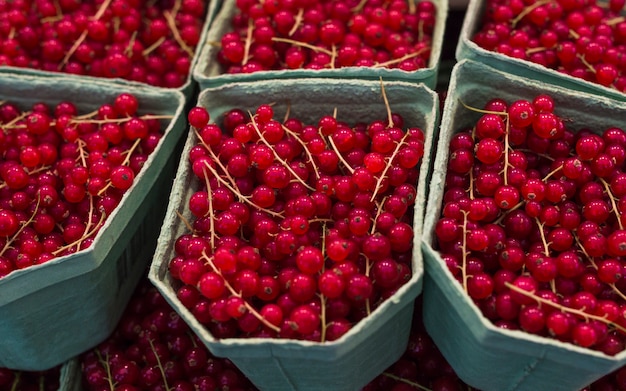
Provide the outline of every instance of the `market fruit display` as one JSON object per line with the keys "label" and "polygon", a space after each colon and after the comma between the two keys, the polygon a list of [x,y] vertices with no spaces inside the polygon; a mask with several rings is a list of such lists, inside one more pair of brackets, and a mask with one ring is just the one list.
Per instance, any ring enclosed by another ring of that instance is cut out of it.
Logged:
{"label": "market fruit display", "polygon": [[470,39],[481,48],[498,53],[511,58],[525,60],[576,78],[581,79],[622,92],[626,91],[626,76],[624,72],[626,61],[623,54],[626,41],[626,22],[622,14],[624,2],[620,0],[612,0],[605,2],[593,2],[570,0],[545,0],[528,2],[520,0],[485,0],[481,23]]}
{"label": "market fruit display", "polygon": [[173,256],[169,261],[169,273],[178,282],[177,299],[217,338],[248,337],[281,338],[332,341],[342,336],[357,322],[371,313],[412,276],[411,265],[414,234],[412,223],[420,161],[424,153],[424,134],[422,130],[404,123],[402,117],[391,112],[375,121],[350,125],[336,119],[331,112],[312,123],[304,123],[294,116],[275,120],[273,105],[263,103],[250,113],[234,108],[225,113],[218,124],[209,122],[210,114],[202,107],[192,108],[188,117],[197,141],[187,157],[199,188],[182,207],[190,210],[193,219],[187,222],[188,232],[175,239]]}
{"label": "market fruit display", "polygon": [[433,32],[436,20],[436,7],[434,2],[428,0],[419,2],[400,0],[386,2],[374,0],[364,1],[329,1],[325,0],[279,1],[237,0],[236,9],[230,21],[232,30],[222,35],[217,60],[223,66],[223,73],[236,74],[272,70],[307,69],[314,70],[350,67],[393,68],[409,72],[428,67],[433,41]]}
{"label": "market fruit display", "polygon": [[38,103],[26,108],[5,100],[0,106],[0,152],[3,158],[0,165],[0,278],[16,270],[43,263],[88,248],[107,219],[119,204],[125,192],[133,185],[135,178],[163,135],[162,122],[165,116],[143,114],[136,96],[129,93],[122,93],[110,102],[104,103],[96,110],[89,113],[79,112],[79,104],[64,100],[55,105]]}
{"label": "market fruit display", "polygon": [[200,41],[206,17],[208,1],[196,0],[177,0],[153,2],[141,0],[131,0],[77,1],[73,0],[53,1],[48,0],[28,1],[0,1],[0,66],[7,66],[107,78],[120,78],[161,87],[177,88],[185,84],[189,76],[196,47]]}
{"label": "market fruit display", "polygon": [[624,205],[624,167],[626,132],[617,126],[589,130],[584,123],[572,123],[560,115],[552,96],[538,93],[531,101],[522,99],[508,102],[495,96],[482,107],[465,109],[480,113],[480,117],[471,128],[461,129],[451,138],[441,217],[435,225],[436,246],[451,273],[488,319],[501,328],[516,329],[597,350],[612,356],[624,350],[625,320],[625,303],[622,258],[625,254]]}

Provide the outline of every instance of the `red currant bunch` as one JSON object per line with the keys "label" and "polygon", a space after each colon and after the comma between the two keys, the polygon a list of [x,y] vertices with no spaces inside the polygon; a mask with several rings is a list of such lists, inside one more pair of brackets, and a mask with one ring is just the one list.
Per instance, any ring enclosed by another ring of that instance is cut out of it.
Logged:
{"label": "red currant bunch", "polygon": [[189,113],[189,122],[196,125],[197,144],[189,151],[190,166],[198,183],[187,204],[193,220],[187,223],[192,231],[175,239],[175,256],[168,262],[171,276],[182,283],[178,291],[179,296],[194,292],[193,300],[179,297],[186,308],[218,338],[237,337],[264,337],[330,341],[341,337],[358,321],[372,312],[410,278],[413,241],[413,212],[420,161],[424,151],[424,134],[420,128],[410,127],[405,131],[403,117],[391,113],[388,119],[350,125],[331,115],[324,115],[308,123],[293,117],[276,121],[272,104],[262,104],[249,114],[241,109],[232,109],[225,114],[221,125],[208,122],[210,116],[200,106]]}
{"label": "red currant bunch", "polygon": [[550,337],[614,355],[624,350],[626,330],[626,280],[624,272],[626,249],[625,211],[626,191],[626,131],[617,127],[590,130],[583,124],[571,124],[559,116],[552,97],[541,93],[531,101],[522,99],[509,103],[496,97],[487,102],[474,126],[453,135],[449,145],[449,157],[441,217],[435,227],[438,249],[450,271],[488,319],[498,326]]}
{"label": "red currant bunch", "polygon": [[199,42],[206,13],[206,2],[201,0],[181,0],[165,1],[125,0],[87,1],[65,0],[9,1],[1,0],[0,8],[0,65],[109,78],[121,78],[162,87],[180,87],[187,81],[195,49]]}
{"label": "red currant bunch", "polygon": [[53,106],[38,102],[26,110],[8,101],[0,105],[0,229],[0,278],[20,268],[21,269],[88,248],[108,217],[119,204],[125,192],[130,188],[149,155],[157,146],[162,136],[163,118],[157,115],[138,115],[139,103],[136,96],[123,92],[111,102],[103,105],[91,113],[80,114],[75,104],[66,100]]}
{"label": "red currant bunch", "polygon": [[623,54],[626,47],[626,21],[622,15],[624,0],[611,0],[604,2],[593,2],[569,0],[545,0],[537,1],[509,0],[487,0],[481,26],[473,37],[473,41],[482,48],[515,58],[529,61],[573,77],[582,79],[624,92],[626,88],[626,58]]}
{"label": "red currant bunch", "polygon": [[83,383],[87,391],[103,391],[173,390],[180,391],[213,390],[257,390],[247,378],[228,360],[213,356],[160,294],[147,280],[143,280],[128,304],[116,329],[110,337],[93,349],[81,355],[80,360]]}
{"label": "red currant bunch", "polygon": [[433,32],[436,20],[436,10],[433,1],[423,0],[418,2],[402,0],[385,1],[331,1],[327,0],[305,1],[276,0],[270,1],[242,0],[236,2],[237,9],[231,21],[232,30],[222,36],[218,59],[226,73],[247,73],[270,70],[295,69],[333,69],[347,67],[395,68],[407,71],[413,71],[427,66],[431,50]]}

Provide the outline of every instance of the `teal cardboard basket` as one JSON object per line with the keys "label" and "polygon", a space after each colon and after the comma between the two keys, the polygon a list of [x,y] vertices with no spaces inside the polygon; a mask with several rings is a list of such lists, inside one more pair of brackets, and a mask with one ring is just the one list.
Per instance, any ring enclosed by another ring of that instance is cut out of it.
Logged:
{"label": "teal cardboard basket", "polygon": [[408,72],[397,69],[377,69],[365,67],[348,67],[335,69],[315,70],[298,69],[290,70],[277,70],[257,72],[245,74],[224,74],[217,60],[217,55],[222,36],[227,32],[232,31],[231,20],[237,9],[235,1],[224,1],[222,7],[217,11],[204,45],[201,50],[199,59],[194,68],[193,77],[198,82],[200,90],[234,82],[244,82],[275,79],[316,78],[353,78],[365,80],[377,80],[381,77],[388,81],[396,80],[423,83],[430,88],[434,89],[436,85],[446,20],[448,13],[448,0],[432,0],[437,8],[435,27],[432,39],[432,48],[429,62],[426,67],[412,72]]}
{"label": "teal cardboard basket", "polygon": [[603,130],[611,125],[626,123],[626,103],[550,85],[505,73],[473,61],[463,60],[453,70],[448,95],[444,108],[425,217],[422,248],[425,267],[423,298],[424,302],[424,321],[427,330],[445,357],[461,379],[473,387],[486,391],[559,390],[579,390],[601,377],[626,364],[626,351],[612,357],[600,352],[519,331],[501,329],[495,326],[485,317],[454,278],[434,247],[435,239],[434,228],[440,216],[448,157],[449,142],[455,132],[474,124],[481,114],[465,109],[461,103],[480,108],[490,99],[498,97],[510,102],[519,99],[531,99],[540,93],[550,94],[554,98],[557,115],[568,118],[573,129],[587,128]]}
{"label": "teal cardboard basket", "polygon": [[483,63],[501,71],[574,90],[612,98],[617,100],[626,101],[626,94],[604,86],[571,76],[529,61],[515,58],[491,51],[482,48],[472,41],[473,35],[480,29],[487,0],[469,0],[462,27],[456,49],[456,57],[458,61],[468,59]]}
{"label": "teal cardboard basket", "polygon": [[161,122],[164,135],[114,212],[109,216],[89,248],[69,255],[56,258],[46,263],[15,271],[0,280],[0,367],[23,370],[45,370],[60,364],[103,341],[114,329],[137,283],[143,274],[156,248],[156,241],[178,161],[186,119],[184,113],[185,99],[181,92],[118,85],[104,82],[77,83],[75,78],[43,78],[34,76],[2,74],[0,78],[0,100],[10,101],[27,109],[37,102],[53,104],[66,100],[74,102],[82,114],[96,110],[101,104],[110,102],[121,93],[133,93],[138,99],[141,112],[172,117]]}
{"label": "teal cardboard basket", "polygon": [[62,365],[61,369],[60,378],[60,383],[58,391],[82,391],[82,375],[80,361],[76,358],[72,358]]}
{"label": "teal cardboard basket", "polygon": [[152,86],[146,83],[128,80],[121,78],[111,78],[82,75],[78,75],[61,72],[57,72],[12,66],[0,65],[0,74],[5,73],[18,74],[43,77],[60,77],[73,79],[77,83],[82,83],[103,82],[114,83],[133,88],[161,88],[167,90],[174,90],[183,93],[187,100],[193,100],[197,91],[197,84],[192,76],[194,67],[200,57],[200,49],[204,46],[210,26],[217,10],[220,7],[223,0],[201,0],[207,4],[206,17],[202,29],[200,39],[193,56],[191,62],[188,76],[182,86],[175,88],[169,88]]}
{"label": "teal cardboard basket", "polygon": [[[214,355],[230,359],[260,390],[355,390],[364,386],[400,357],[405,350],[411,325],[414,299],[421,293],[423,269],[419,242],[424,211],[426,182],[434,130],[438,122],[438,99],[436,94],[422,85],[400,82],[387,82],[384,87],[392,110],[402,115],[407,126],[420,126],[425,132],[425,154],[422,162],[415,206],[414,222],[415,232],[411,279],[390,298],[338,340],[324,343],[283,339],[241,338],[216,339],[176,298],[177,281],[172,280],[168,270],[169,261],[173,258],[175,240],[187,230],[178,213],[189,219],[191,215],[187,207],[187,200],[199,186],[190,169],[189,159],[185,158],[197,139],[192,131],[187,141],[170,198],[168,208],[149,275],[150,279],[169,302],[175,308]],[[337,119],[351,123],[386,118],[379,82],[354,80],[305,79],[237,83],[205,90],[200,94],[198,105],[207,108],[217,123],[224,112],[234,108],[253,110],[261,104],[274,102],[275,118],[282,118],[288,102],[290,115],[308,124],[337,109]]]}

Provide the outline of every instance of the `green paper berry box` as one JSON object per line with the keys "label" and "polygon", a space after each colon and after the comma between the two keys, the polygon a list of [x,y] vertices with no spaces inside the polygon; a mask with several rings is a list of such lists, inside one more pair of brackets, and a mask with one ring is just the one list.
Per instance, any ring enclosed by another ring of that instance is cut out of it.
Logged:
{"label": "green paper berry box", "polygon": [[141,88],[95,81],[88,83],[77,83],[75,78],[46,78],[23,75],[1,74],[0,81],[3,87],[0,93],[0,100],[7,100],[27,109],[37,102],[56,104],[62,101],[74,101],[80,113],[91,112],[122,93],[130,93],[138,98],[140,113],[151,113],[172,118],[161,120],[164,135],[114,212],[109,216],[89,247],[70,255],[58,257],[46,263],[14,271],[0,280],[0,367],[23,370],[44,370],[60,364],[104,340],[113,330],[131,294],[153,255],[169,192],[181,149],[186,121],[184,113],[185,99],[181,92],[162,89]]}
{"label": "green paper berry box", "polygon": [[615,89],[568,75],[529,61],[515,58],[482,48],[472,41],[472,37],[481,27],[486,5],[486,0],[469,0],[463,23],[457,44],[455,57],[458,61],[468,59],[483,63],[502,71],[570,89],[608,97],[622,101],[626,101],[626,94],[622,93]]}
{"label": "green paper berry box", "polygon": [[473,387],[486,391],[527,390],[579,390],[604,375],[626,364],[626,351],[613,356],[567,343],[518,331],[498,328],[485,317],[454,278],[436,250],[434,228],[440,217],[448,156],[448,146],[453,133],[475,123],[481,114],[466,109],[461,102],[471,107],[482,108],[488,100],[498,97],[510,102],[519,99],[531,99],[542,92],[554,97],[556,113],[572,122],[578,129],[582,127],[604,130],[612,125],[626,122],[626,105],[607,98],[579,92],[508,74],[470,60],[462,60],[454,67],[441,121],[440,136],[437,147],[424,226],[422,247],[425,266],[425,274],[423,294],[425,326],[432,338],[460,378]]}
{"label": "green paper berry box", "polygon": [[396,80],[423,83],[429,87],[434,89],[436,85],[445,27],[448,11],[448,1],[432,0],[437,9],[435,25],[431,45],[431,54],[427,67],[410,72],[394,69],[359,67],[349,67],[333,69],[315,70],[300,69],[263,71],[244,74],[224,74],[217,60],[217,56],[222,36],[226,33],[232,31],[231,20],[237,9],[235,1],[225,1],[221,8],[217,11],[204,45],[201,49],[200,56],[193,70],[193,77],[198,82],[200,90],[233,82],[243,82],[272,79],[307,78],[353,78],[367,80],[377,80],[381,77],[388,81]]}
{"label": "green paper berry box", "polygon": [[174,88],[160,87],[153,86],[147,83],[120,78],[112,78],[83,75],[79,75],[66,72],[58,72],[32,68],[20,67],[4,65],[0,65],[0,73],[6,73],[30,75],[44,77],[62,77],[75,79],[76,83],[106,82],[113,83],[135,87],[162,88],[168,90],[172,90],[181,91],[188,101],[193,101],[197,92],[197,84],[192,76],[193,69],[200,56],[199,52],[201,47],[203,47],[212,21],[215,15],[216,10],[220,7],[223,0],[202,0],[202,2],[207,4],[206,14],[199,41],[190,63],[188,74],[183,84],[179,87]]}
{"label": "green paper berry box", "polygon": [[[438,96],[423,85],[401,82],[389,82],[384,85],[391,109],[404,117],[405,126],[420,126],[425,133],[425,152],[421,167],[414,218],[415,236],[414,241],[411,279],[370,315],[337,340],[325,343],[295,340],[260,338],[239,339],[235,338],[216,339],[176,297],[177,283],[167,270],[174,253],[174,242],[181,234],[188,232],[178,213],[182,213],[184,218],[190,217],[186,202],[199,186],[190,170],[189,159],[182,158],[170,198],[167,212],[149,275],[151,281],[187,322],[214,355],[229,358],[261,390],[354,390],[366,384],[399,358],[406,346],[410,329],[414,300],[421,291],[423,272],[419,241],[425,202],[426,180],[434,131],[438,121]],[[232,108],[255,110],[258,105],[275,101],[275,118],[282,118],[285,102],[289,102],[290,115],[304,122],[315,121],[337,108],[337,118],[348,123],[366,121],[386,116],[379,82],[351,80],[311,79],[235,83],[205,90],[200,94],[198,105],[207,108],[215,121]],[[195,133],[191,131],[182,155],[186,157],[196,141]]]}

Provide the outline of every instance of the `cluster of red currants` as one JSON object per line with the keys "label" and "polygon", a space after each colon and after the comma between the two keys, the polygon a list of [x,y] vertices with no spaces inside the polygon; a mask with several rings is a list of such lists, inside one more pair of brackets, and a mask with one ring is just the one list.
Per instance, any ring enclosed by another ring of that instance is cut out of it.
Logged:
{"label": "cluster of red currants", "polygon": [[316,124],[308,125],[294,117],[275,121],[273,105],[264,104],[250,115],[238,108],[224,114],[222,127],[209,122],[209,114],[203,107],[190,110],[189,120],[197,135],[197,145],[191,149],[188,158],[199,185],[187,203],[195,221],[187,223],[192,231],[177,238],[169,269],[173,277],[183,283],[177,291],[178,298],[217,338],[254,336],[325,341],[336,340],[410,279],[413,241],[413,212],[420,161],[424,151],[424,135],[421,129],[413,127],[403,132],[403,118],[391,113],[389,119],[356,124],[352,127],[330,115],[322,116]]}
{"label": "cluster of red currants", "polygon": [[110,103],[103,104],[94,112],[80,115],[75,104],[65,100],[54,106],[36,102],[29,110],[23,110],[16,104],[5,102],[0,106],[0,213],[0,277],[35,264],[41,264],[58,257],[74,253],[89,246],[107,218],[120,202],[123,195],[131,186],[149,155],[157,146],[162,136],[162,124],[159,116],[151,115],[138,116],[139,102],[133,94],[121,93]]}
{"label": "cluster of red currants", "polygon": [[539,0],[535,1],[515,0],[487,0],[485,6],[485,14],[479,30],[472,38],[475,43],[484,49],[497,52],[510,57],[526,60],[566,74],[624,92],[626,88],[626,57],[623,53],[626,49],[626,19],[621,14],[625,0],[611,0],[604,2],[581,0]]}
{"label": "cluster of red currants", "polygon": [[223,65],[225,73],[250,73],[259,71],[289,69],[330,69],[353,66],[383,68],[395,68],[407,71],[413,71],[427,66],[430,56],[433,32],[436,20],[436,11],[434,3],[428,0],[416,2],[403,0],[386,1],[374,0],[363,1],[275,0],[269,1],[247,0],[236,0],[237,12],[232,19],[232,31],[222,35],[218,61]]}
{"label": "cluster of red currants", "polygon": [[4,368],[0,368],[0,391],[14,391],[18,390],[23,391],[57,391],[60,386],[60,377],[61,367],[55,367],[45,371],[20,371]]}
{"label": "cluster of red currants", "polygon": [[247,378],[228,360],[213,356],[157,290],[147,280],[143,280],[132,297],[116,329],[110,337],[93,349],[80,355],[82,378],[86,391],[213,391],[217,390],[246,391],[256,390]]}
{"label": "cluster of red currants", "polygon": [[449,269],[486,316],[498,326],[551,337],[614,355],[623,350],[626,331],[626,281],[624,270],[626,251],[626,171],[626,132],[619,128],[573,130],[570,124],[555,113],[554,100],[543,93],[532,100],[518,100],[509,104],[498,97],[490,100],[473,128],[457,132],[451,140],[442,214],[435,227],[438,248]]}
{"label": "cluster of red currants", "polygon": [[201,0],[175,0],[152,2],[141,0],[111,0],[97,1],[61,0],[13,1],[1,0],[0,7],[0,65],[109,78],[117,77],[163,87],[180,87],[187,81],[195,48],[199,43],[206,14],[206,2]]}

